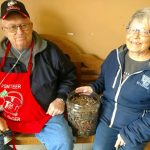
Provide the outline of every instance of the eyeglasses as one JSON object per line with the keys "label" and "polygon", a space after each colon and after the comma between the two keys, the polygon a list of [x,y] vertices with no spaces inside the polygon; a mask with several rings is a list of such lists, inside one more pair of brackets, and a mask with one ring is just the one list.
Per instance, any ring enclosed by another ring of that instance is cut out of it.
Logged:
{"label": "eyeglasses", "polygon": [[5,29],[9,32],[12,33],[16,33],[18,28],[19,28],[24,31],[26,31],[30,29],[31,25],[31,23],[27,23],[25,24],[26,23],[18,25],[14,25],[7,27],[2,27]]}
{"label": "eyeglasses", "polygon": [[133,34],[137,33],[141,36],[145,37],[149,37],[150,35],[150,30],[141,29],[137,29],[129,27],[127,27],[126,30],[127,34]]}

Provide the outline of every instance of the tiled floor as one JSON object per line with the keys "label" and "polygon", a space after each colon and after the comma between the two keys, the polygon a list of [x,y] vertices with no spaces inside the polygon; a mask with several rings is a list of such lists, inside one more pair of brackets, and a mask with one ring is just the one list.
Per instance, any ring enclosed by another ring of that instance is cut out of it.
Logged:
{"label": "tiled floor", "polygon": [[[40,145],[34,145],[30,146],[32,145],[27,145],[23,146],[19,145],[18,147],[17,145],[17,150],[46,150],[44,146]],[[92,150],[92,144],[75,144],[74,150]]]}
{"label": "tiled floor", "polygon": [[92,144],[75,144],[75,146],[74,150],[92,150]]}

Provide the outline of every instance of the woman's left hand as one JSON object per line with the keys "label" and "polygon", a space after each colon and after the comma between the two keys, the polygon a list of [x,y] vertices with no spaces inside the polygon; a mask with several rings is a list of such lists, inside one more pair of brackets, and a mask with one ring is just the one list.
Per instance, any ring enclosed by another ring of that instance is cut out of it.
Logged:
{"label": "woman's left hand", "polygon": [[115,147],[116,149],[120,147],[121,146],[125,146],[125,142],[124,141],[120,135],[119,133],[118,136],[117,140],[115,144]]}

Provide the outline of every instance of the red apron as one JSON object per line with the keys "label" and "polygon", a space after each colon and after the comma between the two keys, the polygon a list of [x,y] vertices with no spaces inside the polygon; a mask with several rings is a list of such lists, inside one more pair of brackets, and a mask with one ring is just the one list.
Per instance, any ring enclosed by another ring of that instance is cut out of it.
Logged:
{"label": "red apron", "polygon": [[[0,70],[0,108],[4,109],[3,110],[2,113],[2,117],[4,117],[9,127],[12,131],[24,133],[39,133],[45,124],[51,117],[50,115],[46,114],[42,108],[35,99],[32,93],[30,86],[30,75],[32,68],[32,54],[33,46],[34,44],[32,42],[31,47],[31,52],[29,61],[28,65],[28,69],[27,72],[16,73],[8,72],[1,72]],[[11,47],[11,46],[10,42],[7,46],[6,52],[4,57],[2,58],[1,65],[1,69],[4,65],[6,57]]]}

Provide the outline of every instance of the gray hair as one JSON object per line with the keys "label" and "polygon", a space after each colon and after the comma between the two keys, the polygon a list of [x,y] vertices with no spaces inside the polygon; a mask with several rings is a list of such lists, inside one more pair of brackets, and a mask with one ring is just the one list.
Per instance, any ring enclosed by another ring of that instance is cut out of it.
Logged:
{"label": "gray hair", "polygon": [[144,8],[137,11],[133,14],[128,24],[128,28],[130,26],[133,21],[134,20],[138,20],[140,22],[146,21],[146,24],[147,22],[150,26],[150,7],[146,8]]}

